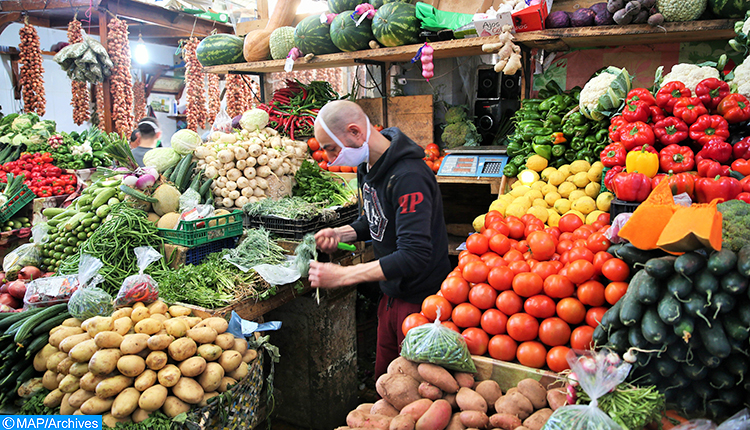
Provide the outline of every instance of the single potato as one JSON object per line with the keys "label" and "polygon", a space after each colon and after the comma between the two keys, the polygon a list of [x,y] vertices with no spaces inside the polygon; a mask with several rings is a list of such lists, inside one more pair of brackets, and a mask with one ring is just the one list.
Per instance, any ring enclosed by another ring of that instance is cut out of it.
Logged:
{"label": "single potato", "polygon": [[168,350],[169,355],[173,360],[178,361],[182,361],[196,354],[197,348],[196,342],[190,338],[179,338],[173,342],[169,345]]}
{"label": "single potato", "polygon": [[182,375],[188,377],[194,377],[199,375],[203,373],[206,368],[207,363],[205,359],[198,356],[194,356],[186,360],[179,364],[179,369]]}
{"label": "single potato", "polygon": [[134,382],[134,386],[138,391],[142,392],[154,385],[157,381],[157,373],[153,370],[147,369],[137,377]]}
{"label": "single potato", "polygon": [[169,364],[166,366],[157,373],[157,377],[160,384],[165,387],[172,387],[177,384],[182,375],[178,367],[172,364]]}
{"label": "single potato", "polygon": [[91,358],[88,365],[89,372],[95,375],[106,375],[113,372],[117,366],[117,362],[122,355],[121,350],[117,349],[103,349],[96,352]]}
{"label": "single potato", "polygon": [[168,358],[167,354],[162,351],[151,351],[148,355],[145,361],[148,368],[157,371],[163,368],[167,364]]}
{"label": "single potato", "polygon": [[143,373],[146,367],[145,360],[141,357],[137,355],[126,355],[121,357],[118,361],[117,366],[118,370],[125,376],[132,377],[136,377]]}
{"label": "single potato", "polygon": [[215,391],[218,389],[225,374],[224,368],[217,363],[211,362],[206,364],[206,368],[200,376],[198,381],[202,387],[205,392],[210,392]]}
{"label": "single potato", "polygon": [[168,392],[167,388],[158,384],[149,388],[142,393],[141,394],[138,402],[138,406],[145,411],[150,412],[157,410],[165,403]]}
{"label": "single potato", "polygon": [[207,361],[214,361],[218,359],[221,355],[223,351],[221,347],[211,344],[203,344],[198,347],[197,350],[198,355],[205,359]]}

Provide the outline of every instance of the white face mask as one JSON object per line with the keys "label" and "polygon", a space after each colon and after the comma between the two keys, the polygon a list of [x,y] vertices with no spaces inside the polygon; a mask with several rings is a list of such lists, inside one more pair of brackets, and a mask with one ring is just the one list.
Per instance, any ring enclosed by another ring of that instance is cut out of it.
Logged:
{"label": "white face mask", "polygon": [[367,124],[366,140],[361,147],[356,148],[346,147],[340,139],[334,134],[329,129],[321,117],[317,117],[316,120],[331,138],[341,149],[335,160],[328,165],[341,166],[346,166],[355,167],[369,159],[369,139],[371,132],[369,118],[366,118]]}

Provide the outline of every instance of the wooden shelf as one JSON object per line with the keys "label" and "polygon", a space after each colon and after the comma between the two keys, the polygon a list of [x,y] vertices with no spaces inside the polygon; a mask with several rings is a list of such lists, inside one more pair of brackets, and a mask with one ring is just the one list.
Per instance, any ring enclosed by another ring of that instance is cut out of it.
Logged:
{"label": "wooden shelf", "polygon": [[[583,48],[640,44],[671,43],[731,39],[735,34],[733,29],[736,19],[664,23],[662,28],[655,28],[645,24],[638,24],[622,26],[607,26],[555,29],[515,34],[516,41],[530,48],[542,48],[547,50],[560,51],[575,48]],[[317,56],[308,61],[302,60],[295,61],[294,70],[353,66],[362,62],[381,62],[385,63],[410,61],[416,54],[421,45],[417,44],[397,47],[374,49]],[[482,44],[496,41],[497,37],[477,37],[465,39],[432,42],[435,59],[480,55],[484,54],[481,49]],[[232,71],[256,73],[278,72],[283,71],[285,60],[271,60],[265,61],[214,66],[204,68],[205,72],[222,74]]]}
{"label": "wooden shelf", "polygon": [[187,115],[167,115],[167,118],[171,119],[180,120],[185,120],[187,119]]}
{"label": "wooden shelf", "polygon": [[504,176],[498,177],[485,177],[463,176],[443,176],[437,175],[436,177],[438,184],[466,184],[470,185],[487,184],[491,186],[491,192],[494,194],[498,194],[503,187],[506,180]]}

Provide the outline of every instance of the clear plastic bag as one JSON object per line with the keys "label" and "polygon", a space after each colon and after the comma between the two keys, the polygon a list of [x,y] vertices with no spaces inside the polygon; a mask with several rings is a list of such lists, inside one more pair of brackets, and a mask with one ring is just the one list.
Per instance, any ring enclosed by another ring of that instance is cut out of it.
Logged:
{"label": "clear plastic bag", "polygon": [[599,351],[580,351],[572,350],[568,352],[567,360],[576,376],[581,388],[590,397],[591,401],[589,405],[576,405],[564,406],[558,409],[551,415],[542,430],[622,430],[621,426],[616,423],[604,412],[598,408],[598,399],[611,391],[625,380],[631,369],[631,365],[623,360],[615,353],[607,349],[603,349]]}
{"label": "clear plastic bag", "polygon": [[673,427],[673,430],[717,430],[716,426],[711,420],[703,419],[696,419],[680,424],[679,426]]}
{"label": "clear plastic bag", "polygon": [[72,294],[68,303],[68,311],[73,317],[83,320],[96,316],[109,316],[113,311],[113,301],[111,296],[101,288],[95,287],[104,280],[98,273],[103,264],[100,260],[87,254],[82,254],[79,264],[79,272],[77,276],[77,290]]}
{"label": "clear plastic bag", "polygon": [[200,205],[201,201],[201,197],[199,193],[193,189],[189,188],[179,198],[179,207],[180,213],[184,212],[191,209],[196,208]]}
{"label": "clear plastic bag", "polygon": [[216,131],[227,133],[232,133],[233,130],[232,125],[232,118],[228,114],[225,108],[222,107],[216,117],[212,126],[211,132]]}
{"label": "clear plastic bag", "polygon": [[421,325],[413,328],[408,331],[402,344],[401,355],[411,361],[431,363],[456,371],[473,373],[477,371],[466,343],[462,335],[442,325],[438,316],[435,322]]}
{"label": "clear plastic bag", "polygon": [[129,276],[124,280],[116,298],[115,303],[115,307],[129,306],[137,302],[148,304],[158,299],[158,283],[149,275],[144,273],[148,266],[162,258],[161,254],[153,248],[149,246],[142,246],[134,249],[139,270],[138,274]]}
{"label": "clear plastic bag", "polygon": [[704,419],[695,419],[681,424],[673,428],[673,430],[750,430],[750,411],[746,408],[744,408],[718,426],[710,420]]}
{"label": "clear plastic bag", "polygon": [[32,242],[20,246],[6,255],[3,260],[3,270],[9,279],[14,279],[18,272],[25,266],[39,266],[42,260],[41,247],[47,240],[48,227],[46,223],[40,223],[32,227]]}

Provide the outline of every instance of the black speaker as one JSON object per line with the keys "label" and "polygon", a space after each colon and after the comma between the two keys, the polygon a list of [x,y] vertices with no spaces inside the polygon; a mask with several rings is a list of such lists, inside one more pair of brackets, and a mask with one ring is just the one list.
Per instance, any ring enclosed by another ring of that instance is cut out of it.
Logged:
{"label": "black speaker", "polygon": [[478,70],[477,85],[477,99],[492,100],[502,99],[509,100],[516,100],[520,98],[520,74],[514,75],[506,75],[496,72],[491,68],[482,68]]}
{"label": "black speaker", "polygon": [[[497,136],[500,125],[505,119],[511,118],[520,107],[520,102],[517,100],[476,100],[474,107],[474,123],[479,133],[482,137],[482,145],[492,145]],[[498,136],[501,138],[505,136]]]}

